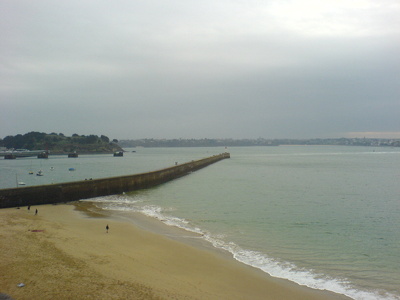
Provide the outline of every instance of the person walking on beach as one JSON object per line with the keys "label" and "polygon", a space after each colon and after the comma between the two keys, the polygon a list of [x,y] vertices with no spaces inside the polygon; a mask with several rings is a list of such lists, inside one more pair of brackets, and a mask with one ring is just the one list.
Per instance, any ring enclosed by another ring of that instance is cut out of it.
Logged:
{"label": "person walking on beach", "polygon": [[108,234],[109,227],[107,223],[106,227],[106,231]]}
{"label": "person walking on beach", "polygon": [[38,214],[38,210],[36,208],[35,213],[36,216]]}
{"label": "person walking on beach", "polygon": [[30,210],[30,206],[29,205],[27,209],[29,213]]}

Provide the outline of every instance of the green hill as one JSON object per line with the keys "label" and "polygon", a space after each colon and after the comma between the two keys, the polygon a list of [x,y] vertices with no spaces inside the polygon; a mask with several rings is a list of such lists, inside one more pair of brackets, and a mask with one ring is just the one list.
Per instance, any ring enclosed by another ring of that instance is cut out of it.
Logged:
{"label": "green hill", "polygon": [[118,144],[117,140],[110,141],[108,137],[103,135],[99,136],[95,135],[87,135],[89,136],[74,134],[70,137],[69,137],[61,133],[50,133],[50,134],[38,132],[30,132],[23,135],[19,134],[15,136],[8,136],[1,140],[0,141],[0,146],[10,149],[47,150],[52,154],[61,154],[75,152],[80,154],[89,153],[112,153],[116,151],[122,151],[122,148]]}

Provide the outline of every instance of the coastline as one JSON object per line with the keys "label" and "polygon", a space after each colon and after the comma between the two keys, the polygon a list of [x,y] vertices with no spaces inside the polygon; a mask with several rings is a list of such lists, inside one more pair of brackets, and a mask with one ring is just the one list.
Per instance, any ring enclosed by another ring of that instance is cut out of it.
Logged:
{"label": "coastline", "polygon": [[[138,223],[130,222],[116,216],[89,211],[82,205],[61,204],[34,206],[28,212],[27,207],[0,209],[0,223],[2,227],[0,250],[0,293],[8,294],[14,299],[97,299],[232,299],[327,299],[351,299],[344,296],[325,291],[315,290],[281,279],[271,277],[261,271],[238,262],[228,255],[203,247],[192,239],[173,238],[167,234],[156,234],[157,230],[146,230]],[[108,234],[105,228],[107,223],[111,227]],[[25,287],[18,287],[18,283],[24,283]],[[38,215],[33,214],[38,209]]]}

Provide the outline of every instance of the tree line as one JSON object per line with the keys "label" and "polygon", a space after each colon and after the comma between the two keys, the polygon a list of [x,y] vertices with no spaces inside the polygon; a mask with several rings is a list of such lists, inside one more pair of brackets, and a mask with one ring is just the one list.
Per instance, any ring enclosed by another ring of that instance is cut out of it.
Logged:
{"label": "tree line", "polygon": [[71,136],[66,136],[62,133],[50,133],[50,134],[34,131],[24,134],[18,134],[14,136],[7,136],[0,140],[0,146],[9,149],[47,150],[50,150],[62,152],[78,151],[84,149],[84,151],[111,151],[112,148],[117,146],[118,140],[114,139],[112,141],[105,135],[98,136],[93,134],[89,135],[84,135],[74,134]]}

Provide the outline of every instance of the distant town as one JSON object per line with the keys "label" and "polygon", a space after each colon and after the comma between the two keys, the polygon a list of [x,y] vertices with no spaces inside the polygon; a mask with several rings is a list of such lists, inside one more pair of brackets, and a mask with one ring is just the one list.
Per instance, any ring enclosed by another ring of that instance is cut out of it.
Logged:
{"label": "distant town", "polygon": [[141,139],[134,139],[112,140],[103,135],[99,136],[91,134],[87,136],[75,134],[69,137],[61,133],[52,133],[30,132],[25,134],[19,134],[15,136],[8,136],[0,140],[0,151],[4,151],[16,149],[37,150],[46,150],[54,154],[58,154],[75,152],[82,153],[111,153],[117,151],[122,151],[121,147],[125,148],[132,147],[231,147],[240,146],[268,146],[291,145],[333,145],[356,146],[387,147],[400,147],[400,139],[357,138],[345,138],[323,139],[318,138],[312,139],[266,139],[262,138],[254,139],[210,139],[206,138],[200,139],[155,139],[151,138]]}
{"label": "distant town", "polygon": [[268,146],[291,145],[334,145],[357,146],[389,147],[400,147],[400,139],[387,139],[365,138],[347,138],[325,139],[316,138],[314,139],[266,139],[262,138],[254,139],[209,139],[205,138],[203,139],[146,139],[124,140],[119,140],[118,144],[122,147],[223,147],[246,146]]}

